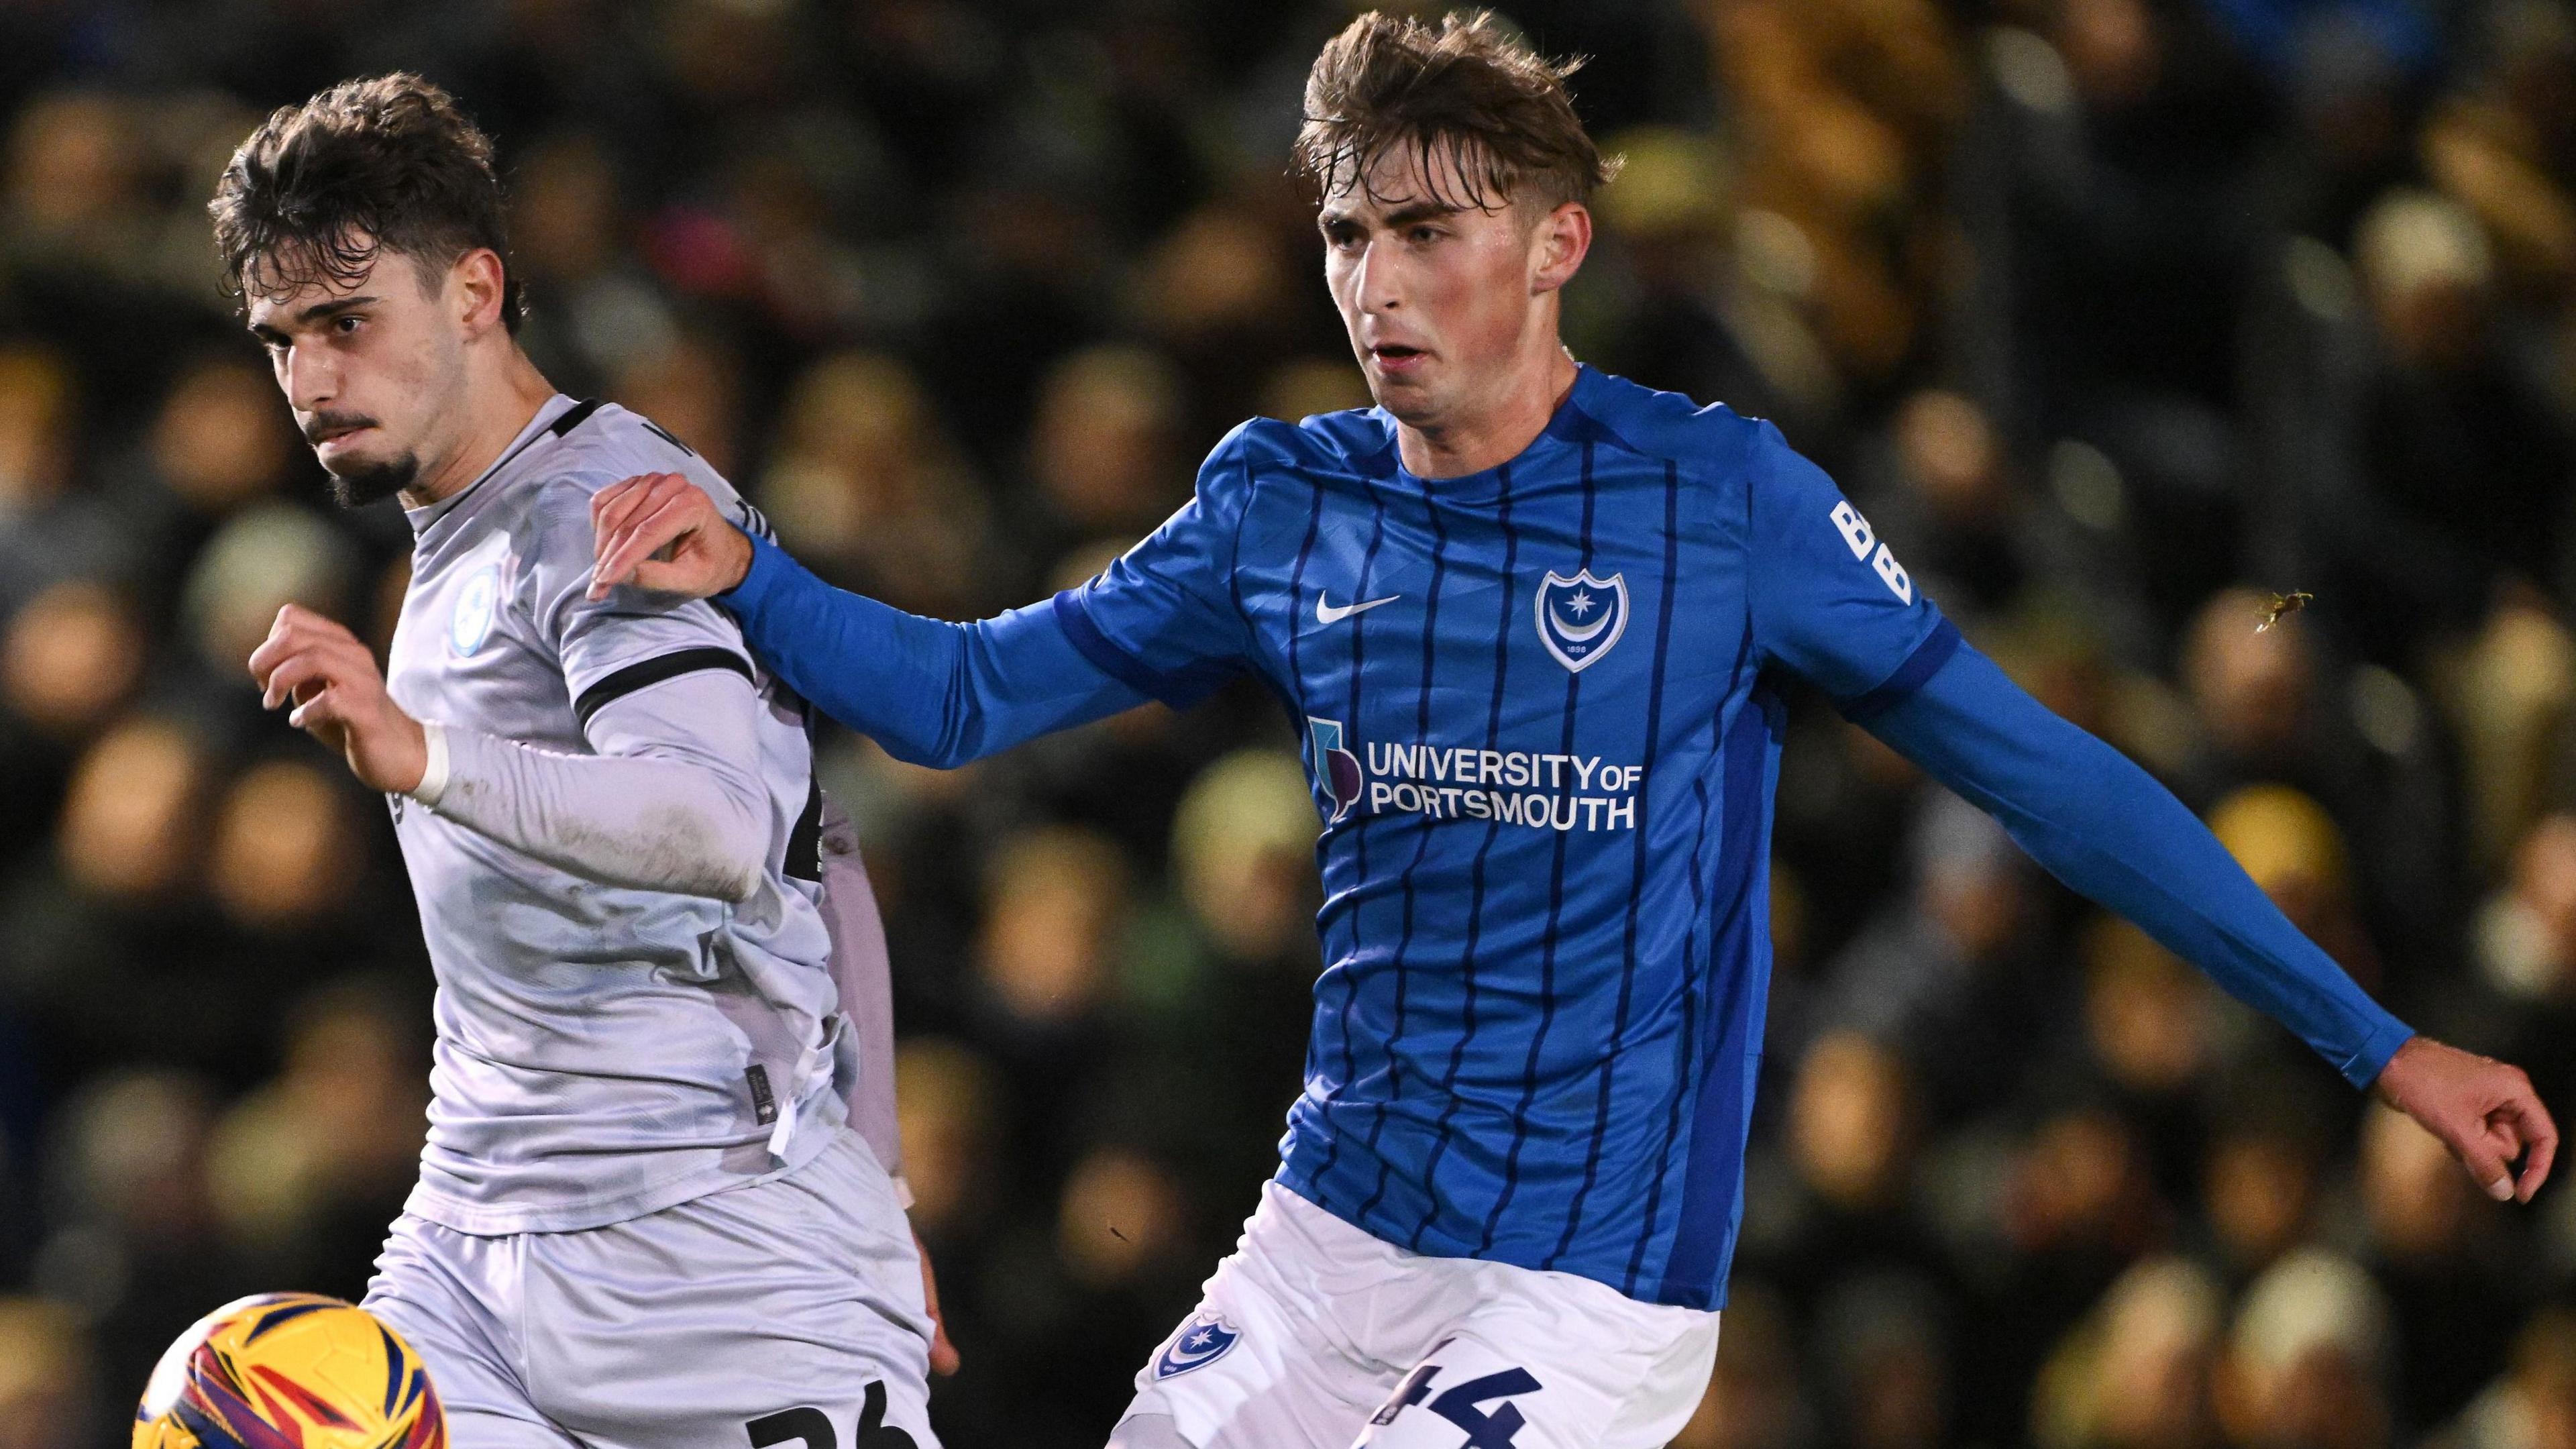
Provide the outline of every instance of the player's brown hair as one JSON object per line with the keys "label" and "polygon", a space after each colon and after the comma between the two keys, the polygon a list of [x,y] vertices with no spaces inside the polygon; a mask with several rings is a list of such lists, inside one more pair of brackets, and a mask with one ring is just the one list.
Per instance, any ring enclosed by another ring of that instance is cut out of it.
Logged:
{"label": "player's brown hair", "polygon": [[525,306],[508,250],[504,205],[490,141],[444,90],[415,74],[397,73],[343,83],[271,114],[232,155],[208,206],[228,286],[238,295],[276,296],[319,279],[352,284],[385,252],[406,257],[435,272],[478,247],[491,249],[503,259],[502,319],[515,334]]}
{"label": "player's brown hair", "polygon": [[1328,198],[1356,187],[1368,193],[1368,170],[1393,147],[1410,148],[1430,173],[1430,163],[1444,151],[1454,163],[1466,194],[1436,199],[1491,211],[1517,201],[1548,210],[1567,202],[1585,202],[1616,173],[1619,161],[1602,155],[1573,110],[1564,82],[1583,61],[1545,58],[1486,11],[1451,12],[1439,25],[1372,12],[1361,15],[1325,46],[1309,74],[1295,155],[1296,171],[1313,179]]}

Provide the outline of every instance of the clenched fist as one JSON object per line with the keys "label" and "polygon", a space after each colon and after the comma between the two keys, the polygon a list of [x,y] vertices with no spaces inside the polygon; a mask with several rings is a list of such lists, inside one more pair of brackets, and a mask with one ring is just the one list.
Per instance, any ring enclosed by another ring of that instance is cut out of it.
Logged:
{"label": "clenched fist", "polygon": [[419,788],[429,762],[424,728],[392,701],[371,650],[344,626],[299,605],[282,607],[266,640],[251,654],[248,667],[263,689],[263,706],[272,709],[292,703],[288,721],[344,756],[354,776],[369,788],[396,795]]}

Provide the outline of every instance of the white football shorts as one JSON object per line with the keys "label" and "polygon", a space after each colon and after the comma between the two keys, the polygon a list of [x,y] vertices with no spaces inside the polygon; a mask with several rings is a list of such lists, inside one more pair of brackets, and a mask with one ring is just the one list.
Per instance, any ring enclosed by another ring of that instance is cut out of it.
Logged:
{"label": "white football shorts", "polygon": [[844,1129],[825,1151],[787,1176],[706,1195],[652,1214],[586,1231],[473,1236],[406,1214],[395,1221],[363,1304],[407,1337],[428,1365],[457,1449],[936,1449],[926,1416],[929,1325],[915,1243],[891,1181],[856,1135]]}
{"label": "white football shorts", "polygon": [[1237,1246],[1206,1284],[1200,1308],[1161,1345],[1136,1379],[1138,1393],[1121,1423],[1163,1415],[1191,1449],[1345,1449],[1660,1449],[1689,1419],[1709,1384],[1719,1335],[1719,1313],[1639,1302],[1591,1279],[1498,1263],[1412,1254],[1345,1222],[1272,1181]]}

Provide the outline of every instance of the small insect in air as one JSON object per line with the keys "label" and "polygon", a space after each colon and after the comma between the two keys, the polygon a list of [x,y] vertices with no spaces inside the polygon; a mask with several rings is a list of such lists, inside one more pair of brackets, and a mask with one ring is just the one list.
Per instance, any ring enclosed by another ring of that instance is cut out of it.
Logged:
{"label": "small insect in air", "polygon": [[2255,633],[2265,632],[2287,615],[2298,612],[2313,601],[2314,596],[2306,592],[2295,591],[2288,593],[2271,593],[2262,607],[2263,619],[2257,624]]}

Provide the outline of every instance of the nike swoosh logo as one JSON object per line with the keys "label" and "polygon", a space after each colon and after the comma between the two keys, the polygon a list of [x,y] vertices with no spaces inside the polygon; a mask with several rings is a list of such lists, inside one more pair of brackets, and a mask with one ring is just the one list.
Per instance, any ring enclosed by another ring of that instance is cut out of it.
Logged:
{"label": "nike swoosh logo", "polygon": [[1398,600],[1402,595],[1395,595],[1339,607],[1330,605],[1327,594],[1319,592],[1316,610],[1316,617],[1319,623],[1326,625],[1337,623],[1353,615]]}

